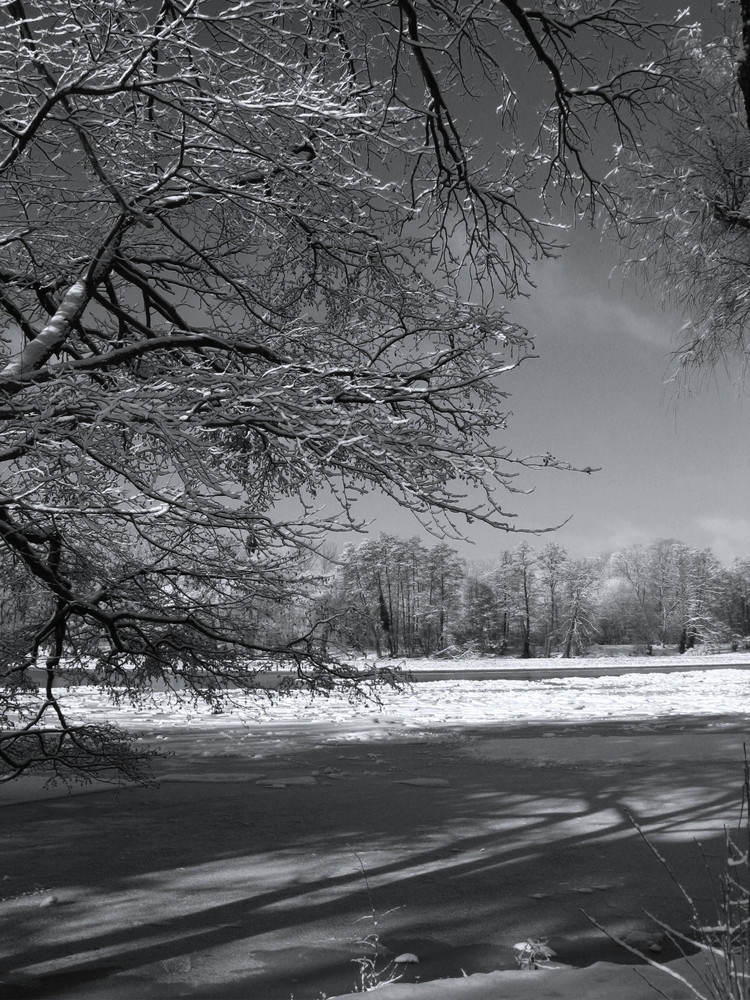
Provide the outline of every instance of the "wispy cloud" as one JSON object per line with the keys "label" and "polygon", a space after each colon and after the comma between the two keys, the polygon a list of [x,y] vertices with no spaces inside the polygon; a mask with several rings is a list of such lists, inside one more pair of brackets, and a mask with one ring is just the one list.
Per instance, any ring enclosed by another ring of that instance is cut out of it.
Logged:
{"label": "wispy cloud", "polygon": [[542,321],[543,325],[549,325],[550,320],[564,317],[567,323],[599,336],[604,333],[614,340],[633,339],[669,351],[681,322],[674,314],[663,310],[658,303],[622,293],[615,284],[604,285],[587,281],[586,276],[572,270],[564,259],[553,266],[538,271],[535,275],[535,286],[527,300],[517,304],[516,309],[531,326]]}
{"label": "wispy cloud", "polygon": [[635,308],[626,302],[612,297],[605,297],[600,294],[587,294],[579,300],[578,307],[586,322],[593,326],[606,322],[611,333],[641,341],[669,351],[677,325],[671,317],[658,311],[650,314]]}

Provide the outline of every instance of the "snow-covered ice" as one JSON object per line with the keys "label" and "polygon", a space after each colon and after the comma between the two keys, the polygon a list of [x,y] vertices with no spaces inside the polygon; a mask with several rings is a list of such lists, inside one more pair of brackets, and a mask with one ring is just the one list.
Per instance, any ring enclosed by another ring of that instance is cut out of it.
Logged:
{"label": "snow-covered ice", "polygon": [[[534,680],[492,679],[478,680],[450,679],[416,683],[397,691],[384,686],[378,690],[378,700],[353,701],[341,692],[317,697],[301,690],[270,699],[266,693],[246,694],[235,692],[222,713],[217,715],[210,707],[180,703],[167,692],[155,692],[137,706],[125,702],[114,709],[104,692],[88,687],[61,688],[57,695],[73,720],[116,721],[125,728],[158,731],[191,722],[202,728],[220,729],[232,723],[259,726],[308,726],[314,724],[333,727],[340,739],[348,726],[353,740],[365,730],[378,732],[409,731],[437,726],[479,726],[494,724],[610,721],[682,715],[701,716],[736,714],[750,704],[750,656],[744,653],[745,667],[714,666],[726,662],[727,657],[679,658],[681,667],[712,667],[683,672],[663,673],[647,671],[669,658],[622,659],[622,665],[634,668],[632,673],[600,677],[551,677]],[[474,671],[493,662],[509,669],[568,664],[572,667],[601,666],[602,660],[579,659],[570,661],[544,660],[463,661],[449,665],[452,671]],[[415,672],[433,667],[435,661],[409,661],[409,670]]]}

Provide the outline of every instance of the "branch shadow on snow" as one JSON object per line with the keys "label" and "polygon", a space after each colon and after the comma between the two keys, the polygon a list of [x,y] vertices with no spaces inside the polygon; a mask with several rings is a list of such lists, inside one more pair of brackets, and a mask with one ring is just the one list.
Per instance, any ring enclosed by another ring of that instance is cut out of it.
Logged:
{"label": "branch shadow on snow", "polygon": [[[15,997],[197,996],[311,1000],[352,989],[362,940],[371,930],[373,908],[383,949],[418,953],[421,964],[408,969],[426,979],[514,967],[512,944],[528,936],[547,937],[562,961],[575,965],[631,959],[590,925],[582,909],[619,934],[650,926],[641,911],[648,908],[678,928],[687,926],[688,908],[631,824],[634,813],[699,903],[711,908],[713,870],[724,860],[723,827],[737,819],[743,739],[738,732],[736,764],[717,759],[664,763],[658,748],[669,733],[643,733],[655,750],[652,760],[556,763],[551,739],[549,760],[494,760],[481,756],[482,739],[509,735],[507,727],[472,732],[472,742],[454,731],[425,741],[404,735],[315,748],[287,742],[260,759],[261,771],[274,779],[320,771],[316,786],[267,787],[255,784],[259,760],[250,752],[264,741],[245,740],[242,753],[219,762],[233,782],[191,781],[4,807],[4,852],[6,936],[0,979]],[[446,787],[423,787],[398,783],[415,776],[445,777]],[[576,726],[581,736],[622,733],[622,725]],[[54,905],[39,906],[54,893]]]}

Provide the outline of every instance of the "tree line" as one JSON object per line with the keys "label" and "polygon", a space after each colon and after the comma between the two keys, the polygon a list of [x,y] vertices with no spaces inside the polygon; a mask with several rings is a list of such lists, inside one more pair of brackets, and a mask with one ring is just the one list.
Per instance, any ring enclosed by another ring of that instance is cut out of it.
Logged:
{"label": "tree line", "polygon": [[647,652],[655,645],[674,645],[680,650],[730,643],[736,648],[750,643],[750,557],[737,558],[730,566],[722,565],[710,549],[693,547],[675,539],[662,539],[590,558],[572,558],[563,546],[552,541],[536,551],[526,541],[501,553],[491,566],[467,562],[445,541],[429,547],[418,537],[405,539],[382,533],[376,538],[344,547],[337,570],[315,602],[316,613],[329,622],[329,633],[350,649],[372,651],[376,656],[515,655],[523,657],[557,654],[568,657],[582,654],[592,643],[633,645]]}

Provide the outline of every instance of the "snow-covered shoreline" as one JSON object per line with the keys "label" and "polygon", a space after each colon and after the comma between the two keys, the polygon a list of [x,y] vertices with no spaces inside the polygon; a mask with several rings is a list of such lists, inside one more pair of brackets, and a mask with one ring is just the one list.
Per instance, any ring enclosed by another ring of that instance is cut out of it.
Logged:
{"label": "snow-covered shoreline", "polygon": [[470,671],[475,672],[487,671],[548,670],[552,669],[561,671],[615,667],[629,667],[635,670],[658,670],[663,667],[708,668],[750,666],[750,651],[702,654],[692,651],[681,654],[631,655],[627,654],[569,658],[553,657],[547,658],[493,657],[463,657],[455,659],[413,658],[390,658],[373,661],[378,669],[394,668],[405,673]]}
{"label": "snow-covered shoreline", "polygon": [[[341,691],[318,696],[295,689],[280,697],[263,690],[255,693],[230,692],[222,712],[208,705],[187,702],[168,692],[153,692],[134,705],[125,700],[114,708],[105,691],[87,685],[59,689],[57,695],[72,720],[114,722],[126,728],[152,731],[189,725],[218,729],[234,724],[254,727],[319,725],[332,728],[338,733],[372,731],[387,733],[442,726],[510,725],[536,722],[546,724],[664,718],[686,715],[698,717],[744,715],[750,705],[750,660],[745,668],[722,668],[713,657],[691,660],[691,667],[711,667],[668,673],[647,670],[635,662],[633,672],[604,677],[558,676],[527,680],[496,678],[446,679],[394,689],[386,686],[377,689],[377,698],[353,700]],[[461,661],[461,668],[473,674],[476,661]],[[551,661],[502,661],[529,664]],[[568,661],[580,665],[590,661]]]}

